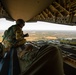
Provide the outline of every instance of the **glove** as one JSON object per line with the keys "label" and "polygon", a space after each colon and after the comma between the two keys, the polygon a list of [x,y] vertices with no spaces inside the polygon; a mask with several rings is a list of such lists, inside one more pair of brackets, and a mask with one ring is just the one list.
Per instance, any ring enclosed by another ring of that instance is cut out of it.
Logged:
{"label": "glove", "polygon": [[30,35],[27,33],[22,36],[24,37],[28,37]]}

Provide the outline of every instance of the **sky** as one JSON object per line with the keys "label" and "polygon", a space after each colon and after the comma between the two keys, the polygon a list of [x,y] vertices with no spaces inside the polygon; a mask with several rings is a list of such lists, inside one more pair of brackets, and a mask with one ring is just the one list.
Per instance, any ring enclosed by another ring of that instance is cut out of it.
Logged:
{"label": "sky", "polygon": [[[26,21],[24,28],[23,26],[23,30],[68,30],[73,31],[71,30],[76,31],[76,26],[63,25],[59,24],[52,23],[37,21],[39,22],[33,22],[27,23]],[[5,30],[9,28],[10,26],[15,24],[15,20],[13,23],[13,21],[9,21],[5,19],[0,19],[0,30]]]}

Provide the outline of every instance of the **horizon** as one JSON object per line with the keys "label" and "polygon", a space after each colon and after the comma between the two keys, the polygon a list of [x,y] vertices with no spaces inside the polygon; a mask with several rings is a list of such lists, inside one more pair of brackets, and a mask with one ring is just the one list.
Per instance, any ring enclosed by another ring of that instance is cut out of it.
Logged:
{"label": "horizon", "polygon": [[[28,23],[26,21],[25,27],[24,25],[23,30],[34,30],[39,31],[37,30],[41,31],[45,31],[44,30],[48,31],[57,30],[64,31],[62,30],[67,31],[76,31],[76,26],[72,26],[59,24],[46,22],[38,21],[39,22],[35,22],[31,23],[32,22]],[[3,18],[1,19],[0,20],[0,30],[5,30],[9,28],[11,26],[15,24],[15,21],[11,22],[13,21],[9,21]]]}

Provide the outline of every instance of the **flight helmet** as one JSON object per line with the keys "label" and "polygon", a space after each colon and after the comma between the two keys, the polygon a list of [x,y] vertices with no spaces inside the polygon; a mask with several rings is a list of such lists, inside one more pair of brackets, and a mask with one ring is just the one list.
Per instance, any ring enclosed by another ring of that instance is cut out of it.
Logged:
{"label": "flight helmet", "polygon": [[23,19],[17,19],[16,24],[18,25],[23,24],[24,26],[25,22]]}

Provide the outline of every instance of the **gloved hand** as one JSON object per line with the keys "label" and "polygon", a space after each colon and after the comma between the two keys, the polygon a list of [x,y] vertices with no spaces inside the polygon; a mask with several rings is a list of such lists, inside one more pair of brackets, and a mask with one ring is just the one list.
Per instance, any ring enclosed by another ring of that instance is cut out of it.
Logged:
{"label": "gloved hand", "polygon": [[28,37],[30,35],[27,33],[22,36],[24,37]]}

